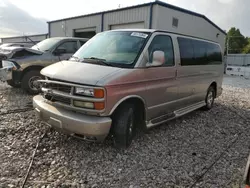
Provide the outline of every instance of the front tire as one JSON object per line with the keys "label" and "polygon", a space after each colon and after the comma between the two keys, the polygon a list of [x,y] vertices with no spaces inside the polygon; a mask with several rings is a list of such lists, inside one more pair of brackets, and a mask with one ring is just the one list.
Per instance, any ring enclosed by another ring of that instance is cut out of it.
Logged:
{"label": "front tire", "polygon": [[112,127],[113,139],[114,146],[119,149],[126,148],[127,148],[130,146],[135,135],[135,116],[134,118],[135,110],[134,105],[129,103],[125,103],[120,107],[119,108],[113,117],[113,123]]}
{"label": "front tire", "polygon": [[39,70],[32,70],[26,73],[25,74],[22,79],[21,84],[22,89],[23,89],[28,93],[34,95],[34,94],[38,94],[40,91],[41,90],[40,85],[38,82],[37,84],[37,80],[39,80],[43,79],[43,76],[41,75]]}
{"label": "front tire", "polygon": [[205,101],[206,105],[202,108],[205,110],[210,110],[213,106],[216,95],[215,88],[212,86],[211,85],[208,89]]}

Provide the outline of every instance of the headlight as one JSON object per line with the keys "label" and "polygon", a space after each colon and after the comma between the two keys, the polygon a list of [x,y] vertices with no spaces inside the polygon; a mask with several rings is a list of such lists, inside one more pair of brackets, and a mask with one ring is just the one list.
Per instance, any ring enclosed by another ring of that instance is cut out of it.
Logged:
{"label": "headlight", "polygon": [[98,98],[103,98],[104,96],[104,90],[102,89],[85,88],[80,87],[75,87],[75,94],[77,95],[88,96]]}
{"label": "headlight", "polygon": [[2,60],[2,66],[3,68],[8,67],[13,67],[17,68],[13,62],[5,60]]}

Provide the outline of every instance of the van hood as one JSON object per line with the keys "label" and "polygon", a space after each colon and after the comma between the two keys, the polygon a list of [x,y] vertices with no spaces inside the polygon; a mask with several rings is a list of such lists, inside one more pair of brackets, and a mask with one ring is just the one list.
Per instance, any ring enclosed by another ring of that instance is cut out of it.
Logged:
{"label": "van hood", "polygon": [[82,62],[66,61],[62,61],[57,63],[56,63],[44,68],[41,70],[41,74],[52,79],[81,84],[92,85],[96,85],[98,81],[99,81],[105,77],[115,73],[116,72],[121,70],[121,68],[115,67],[105,66],[89,63]]}

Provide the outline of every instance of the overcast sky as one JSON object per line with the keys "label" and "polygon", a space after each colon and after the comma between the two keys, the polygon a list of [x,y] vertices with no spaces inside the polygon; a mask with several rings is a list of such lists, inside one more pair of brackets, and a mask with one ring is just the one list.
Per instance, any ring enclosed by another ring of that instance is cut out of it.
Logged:
{"label": "overcast sky", "polygon": [[[149,2],[151,0],[72,0],[68,1],[60,0],[0,0],[0,37],[1,35],[1,27],[6,27],[6,24],[1,23],[1,17],[4,17],[2,9],[13,5],[16,9],[12,9],[12,14],[16,17],[16,21],[21,22],[20,18],[20,14],[24,14],[28,13],[31,17],[35,17],[37,20],[41,21],[41,19],[52,20],[75,16],[90,13],[113,9],[118,8],[118,6],[122,7]],[[206,15],[206,16],[224,30],[227,30],[231,27],[236,27],[240,29],[244,35],[250,36],[250,26],[249,22],[250,0],[162,0],[162,1],[187,9]],[[46,29],[37,28],[39,32],[44,32]],[[35,24],[34,27],[30,33],[35,33]],[[21,32],[27,32],[26,30]],[[44,27],[41,23],[40,25]]]}

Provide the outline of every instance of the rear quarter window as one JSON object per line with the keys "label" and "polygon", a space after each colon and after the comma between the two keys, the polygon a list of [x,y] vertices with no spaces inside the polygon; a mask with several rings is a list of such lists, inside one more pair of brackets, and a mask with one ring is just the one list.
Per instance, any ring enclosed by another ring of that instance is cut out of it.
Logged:
{"label": "rear quarter window", "polygon": [[220,46],[218,44],[200,40],[180,37],[178,37],[178,41],[180,53],[181,63],[182,66],[199,65],[207,65],[218,64],[222,64],[222,55]]}

